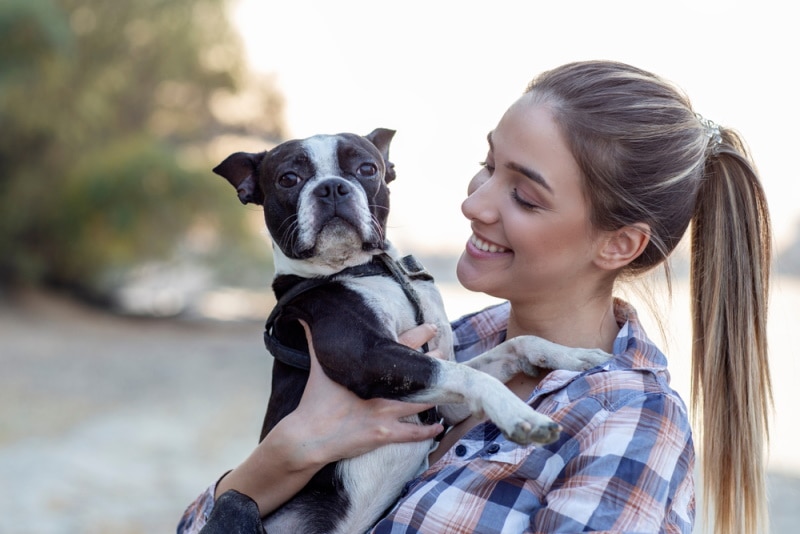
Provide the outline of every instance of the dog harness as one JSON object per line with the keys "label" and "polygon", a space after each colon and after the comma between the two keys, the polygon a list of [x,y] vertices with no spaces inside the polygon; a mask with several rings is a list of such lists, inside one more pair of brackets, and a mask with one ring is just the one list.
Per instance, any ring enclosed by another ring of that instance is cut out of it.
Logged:
{"label": "dog harness", "polygon": [[[420,325],[424,323],[424,318],[421,302],[411,283],[413,280],[434,281],[432,277],[414,256],[409,255],[397,260],[387,254],[383,253],[373,257],[368,263],[348,268],[329,276],[313,278],[301,278],[280,296],[265,325],[264,338],[265,346],[275,359],[290,366],[306,371],[310,370],[310,353],[285,346],[274,334],[274,325],[280,316],[285,305],[300,294],[330,282],[332,279],[377,276],[390,276],[399,284],[414,309],[416,324]],[[422,424],[431,424],[442,421],[437,409],[433,407],[418,414]],[[442,431],[434,440],[440,441],[446,431]],[[428,345],[426,342],[422,347],[423,352],[428,352]]]}
{"label": "dog harness", "polygon": [[[330,282],[332,279],[375,276],[390,276],[399,284],[414,309],[416,323],[420,325],[425,323],[420,299],[410,283],[415,280],[433,281],[433,277],[428,273],[417,259],[410,254],[397,261],[386,253],[375,255],[369,263],[347,268],[330,276],[300,279],[280,296],[265,325],[264,340],[267,350],[278,360],[293,367],[306,371],[310,369],[310,356],[308,352],[287,347],[275,337],[273,326],[280,316],[285,305],[300,294]],[[424,352],[428,351],[427,343],[422,347]]]}

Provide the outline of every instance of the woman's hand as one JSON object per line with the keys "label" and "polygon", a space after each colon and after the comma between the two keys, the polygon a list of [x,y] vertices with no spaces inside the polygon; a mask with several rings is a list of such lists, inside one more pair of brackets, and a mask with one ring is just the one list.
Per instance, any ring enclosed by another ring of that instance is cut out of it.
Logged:
{"label": "woman's hand", "polygon": [[[400,421],[404,417],[413,415],[432,407],[428,404],[416,404],[379,398],[364,400],[328,378],[317,361],[308,326],[303,323],[311,356],[311,367],[308,382],[298,408],[286,418],[305,428],[300,431],[302,438],[297,444],[297,466],[316,464],[320,467],[330,462],[359,455],[389,443],[422,441],[436,436],[442,429],[441,425],[421,425]],[[411,348],[418,348],[435,336],[436,330],[433,325],[424,324],[401,335],[399,341]],[[435,357],[441,355],[436,351],[428,354]]]}
{"label": "woman's hand", "polygon": [[[321,467],[338,459],[354,457],[389,443],[422,441],[433,438],[443,430],[441,424],[421,425],[399,421],[404,417],[416,414],[432,406],[428,404],[416,404],[384,399],[363,400],[342,386],[328,378],[317,361],[308,326],[303,323],[311,356],[309,379],[298,407],[279,422],[243,463],[224,477],[217,486],[217,497],[229,489],[234,489],[252,498],[257,504],[262,517],[273,511],[296,494]],[[437,334],[434,325],[424,324],[400,335],[399,341],[416,350]],[[433,357],[443,357],[437,350],[427,353]]]}

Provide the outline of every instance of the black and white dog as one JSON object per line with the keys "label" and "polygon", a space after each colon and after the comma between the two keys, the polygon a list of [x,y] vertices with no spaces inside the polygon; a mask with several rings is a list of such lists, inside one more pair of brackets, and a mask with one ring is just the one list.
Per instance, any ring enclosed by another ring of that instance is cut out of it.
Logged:
{"label": "black and white dog", "polygon": [[[538,367],[585,370],[605,361],[610,356],[602,351],[568,349],[528,335],[512,339],[465,365],[452,362],[452,335],[439,295],[431,279],[411,257],[400,258],[384,236],[389,208],[388,183],[395,178],[394,165],[387,160],[393,130],[377,129],[365,137],[353,134],[323,135],[284,143],[265,153],[234,153],[213,170],[236,187],[241,202],[262,205],[267,228],[273,241],[276,275],[272,286],[279,302],[268,320],[264,339],[274,358],[271,395],[260,439],[299,403],[308,375],[308,358],[305,334],[298,320],[308,323],[318,360],[327,375],[363,398],[379,397],[450,406],[455,421],[472,414],[488,417],[507,438],[521,444],[553,442],[561,429],[551,419],[534,411],[502,384],[519,371],[535,375]],[[328,465],[293,499],[262,522],[269,533],[359,533],[368,530],[397,498],[406,482],[418,472],[430,450],[431,442],[388,445],[362,456]],[[440,334],[429,345],[451,355],[448,361],[433,358],[397,343],[398,334],[423,322],[436,323]]]}

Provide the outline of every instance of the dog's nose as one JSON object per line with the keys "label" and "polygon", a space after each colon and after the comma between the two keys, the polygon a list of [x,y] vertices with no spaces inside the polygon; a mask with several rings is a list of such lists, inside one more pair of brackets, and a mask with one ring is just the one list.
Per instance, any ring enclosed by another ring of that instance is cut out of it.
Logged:
{"label": "dog's nose", "polygon": [[339,198],[344,197],[350,194],[352,190],[350,184],[345,180],[337,178],[326,180],[317,186],[314,190],[314,195],[324,200],[333,201]]}

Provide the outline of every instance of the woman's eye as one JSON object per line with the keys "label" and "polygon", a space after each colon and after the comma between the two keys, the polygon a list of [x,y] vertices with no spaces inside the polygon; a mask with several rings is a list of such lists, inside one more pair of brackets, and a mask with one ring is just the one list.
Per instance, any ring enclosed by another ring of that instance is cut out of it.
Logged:
{"label": "woman's eye", "polygon": [[356,172],[359,177],[371,177],[375,175],[378,170],[376,165],[372,163],[364,163],[357,168]]}
{"label": "woman's eye", "polygon": [[284,174],[279,177],[278,181],[278,185],[285,188],[290,188],[295,186],[299,183],[301,179],[297,174],[289,172]]}
{"label": "woman's eye", "polygon": [[493,164],[487,161],[483,161],[479,162],[479,165],[485,168],[489,173],[489,174],[493,174],[495,168]]}
{"label": "woman's eye", "polygon": [[515,202],[516,202],[522,207],[527,210],[532,211],[540,208],[540,206],[529,201],[521,197],[517,189],[516,188],[512,190],[511,196]]}

